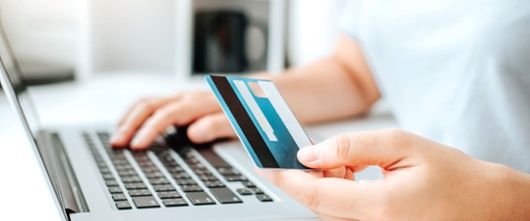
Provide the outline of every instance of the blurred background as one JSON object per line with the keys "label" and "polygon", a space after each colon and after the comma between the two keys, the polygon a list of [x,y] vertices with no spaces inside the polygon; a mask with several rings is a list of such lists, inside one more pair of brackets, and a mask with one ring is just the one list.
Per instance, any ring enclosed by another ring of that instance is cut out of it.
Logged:
{"label": "blurred background", "polygon": [[206,73],[241,73],[267,70],[277,72],[286,67],[306,64],[330,53],[334,46],[341,12],[346,0],[153,0],[0,0],[0,18],[26,80],[36,84],[75,79],[85,79],[109,73],[121,73],[125,74],[135,72],[152,75],[173,75],[182,80]]}
{"label": "blurred background", "polygon": [[[345,0],[47,0],[0,0],[0,20],[26,82],[35,85],[29,90],[42,126],[75,125],[117,122],[130,105],[139,98],[171,94],[181,90],[195,90],[193,81],[205,73],[242,73],[258,71],[278,72],[288,67],[304,65],[330,53],[339,33],[338,26]],[[27,202],[27,197],[20,197],[20,192],[32,197],[32,203],[40,205],[31,211],[42,219],[51,220],[55,208],[45,185],[43,177],[30,148],[5,148],[0,158],[0,173],[20,182],[3,182],[0,193],[10,205],[21,205]],[[8,99],[0,89],[0,147],[30,147],[14,108],[8,108]],[[369,125],[370,119],[363,119],[354,127],[348,122],[338,125],[320,125],[320,132],[309,128],[309,132],[314,139],[321,140],[340,131],[363,130],[388,127],[388,115],[381,115],[383,120]],[[12,217],[27,213],[27,207],[11,207],[2,213],[3,217]],[[68,81],[61,84],[48,83]]]}

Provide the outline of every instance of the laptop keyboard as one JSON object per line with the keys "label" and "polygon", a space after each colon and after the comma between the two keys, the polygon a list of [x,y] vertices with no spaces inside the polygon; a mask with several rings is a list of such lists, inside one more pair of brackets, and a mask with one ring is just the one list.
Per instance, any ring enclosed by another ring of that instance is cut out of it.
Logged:
{"label": "laptop keyboard", "polygon": [[[222,159],[210,148],[196,151],[192,148],[186,147],[176,152],[182,163],[178,163],[172,155],[175,151],[165,145],[159,144],[153,144],[148,150],[138,151],[130,151],[126,149],[112,149],[109,145],[109,134],[104,132],[97,133],[98,141],[105,147],[106,153],[113,164],[108,166],[104,158],[97,149],[95,144],[91,137],[86,132],[83,136],[93,156],[112,199],[119,210],[170,207],[202,206],[207,205],[230,204],[238,204],[243,203],[241,196],[254,195],[261,202],[270,202],[274,200],[266,194],[253,183]],[[216,174],[196,157],[197,152],[218,172]],[[228,183],[241,183],[241,188],[231,189],[226,185]],[[126,156],[126,152],[130,152],[133,160],[129,160]],[[156,159],[157,163],[153,162],[152,158]],[[111,168],[116,171],[115,176]]]}

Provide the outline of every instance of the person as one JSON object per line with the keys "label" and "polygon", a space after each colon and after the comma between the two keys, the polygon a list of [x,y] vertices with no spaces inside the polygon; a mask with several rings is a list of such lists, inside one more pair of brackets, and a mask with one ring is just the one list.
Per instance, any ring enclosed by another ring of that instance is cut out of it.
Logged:
{"label": "person", "polygon": [[[402,129],[394,129],[339,135],[299,151],[298,158],[304,165],[320,170],[309,172],[297,170],[257,171],[325,220],[525,220],[530,216],[530,107],[530,6],[525,0],[505,1],[493,0],[489,1],[467,0],[456,3],[447,0],[431,1],[411,1],[355,0],[346,9],[341,25],[343,31],[332,54],[304,67],[288,69],[281,75],[256,74],[252,76],[271,79],[277,86],[299,120],[304,123],[316,123],[355,117],[365,114],[375,102],[384,96]],[[189,125],[188,136],[193,142],[201,143],[211,141],[217,138],[236,137],[234,132],[212,93],[190,91],[167,97],[145,98],[133,105],[120,122],[111,141],[117,147],[130,145],[132,149],[144,149],[170,125]],[[383,172],[384,179],[354,181],[355,174],[369,165],[378,166]]]}

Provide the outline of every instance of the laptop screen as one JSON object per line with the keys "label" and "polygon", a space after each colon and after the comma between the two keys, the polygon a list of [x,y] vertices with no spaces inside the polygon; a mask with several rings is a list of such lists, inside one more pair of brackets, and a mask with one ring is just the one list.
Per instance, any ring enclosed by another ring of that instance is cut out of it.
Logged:
{"label": "laptop screen", "polygon": [[[20,74],[18,65],[14,57],[3,28],[0,22],[0,80],[2,88],[9,99],[12,105],[15,109],[27,134],[34,153],[37,155],[37,159],[39,159],[39,165],[48,178],[47,182],[51,190],[57,196],[54,200],[58,208],[61,208],[61,204],[59,201],[61,197],[58,191],[54,188],[50,175],[46,169],[45,166],[40,149],[36,142],[36,134],[39,128],[36,113],[30,100],[26,86],[23,81],[21,74]],[[63,219],[66,220],[66,216],[65,211],[61,209],[60,211],[63,215]]]}
{"label": "laptop screen", "polygon": [[[31,132],[31,134],[35,139],[35,133],[38,131],[39,127],[38,119],[27,91],[27,86],[25,85],[19,70],[18,64],[16,60],[13,55],[11,48],[6,35],[0,23],[0,68],[3,73],[6,82],[2,82],[2,87],[9,96],[8,87],[12,87],[14,94],[15,95],[10,97],[15,101],[13,105],[19,106],[20,110],[16,110],[22,112],[21,117],[24,122]],[[10,85],[3,85],[8,84]]]}

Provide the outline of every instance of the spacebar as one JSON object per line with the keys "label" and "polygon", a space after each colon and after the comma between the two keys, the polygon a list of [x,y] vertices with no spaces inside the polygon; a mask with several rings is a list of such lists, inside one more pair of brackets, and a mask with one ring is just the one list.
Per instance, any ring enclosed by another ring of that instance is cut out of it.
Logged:
{"label": "spacebar", "polygon": [[222,204],[235,203],[242,203],[242,200],[235,195],[230,189],[226,188],[214,188],[210,189],[210,191]]}

